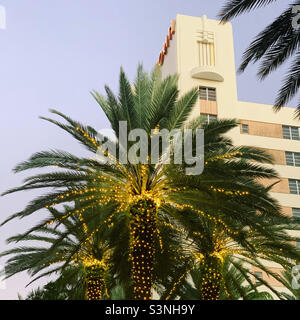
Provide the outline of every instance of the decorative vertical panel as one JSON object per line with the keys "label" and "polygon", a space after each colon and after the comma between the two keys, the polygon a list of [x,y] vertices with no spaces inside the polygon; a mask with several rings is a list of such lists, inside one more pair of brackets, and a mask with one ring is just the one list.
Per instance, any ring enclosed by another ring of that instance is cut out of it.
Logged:
{"label": "decorative vertical panel", "polygon": [[215,66],[215,51],[214,38],[214,34],[213,32],[201,31],[197,31],[198,53],[199,51],[198,57],[199,55],[199,66]]}

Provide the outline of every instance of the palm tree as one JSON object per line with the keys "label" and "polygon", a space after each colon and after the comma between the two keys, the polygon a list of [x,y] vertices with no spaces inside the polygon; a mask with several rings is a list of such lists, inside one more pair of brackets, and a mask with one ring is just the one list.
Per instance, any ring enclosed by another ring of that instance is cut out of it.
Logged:
{"label": "palm tree", "polygon": [[[246,300],[273,300],[272,295],[265,291],[257,291],[263,284],[259,282],[254,284],[250,282],[249,284],[247,279],[245,278],[244,273],[247,273],[251,270],[247,270],[240,262],[238,269],[230,263],[229,259],[226,258],[224,262],[223,267],[222,273],[224,277],[224,285],[220,294],[220,300],[237,300],[241,299]],[[189,281],[185,280],[183,284],[179,294],[181,300],[201,300],[201,293],[200,289],[201,285],[201,278],[199,270],[193,269],[190,273],[190,277]],[[243,269],[243,273],[239,272]]]}
{"label": "palm tree", "polygon": [[[42,277],[59,274],[58,279],[53,282],[50,282],[42,289],[32,292],[32,296],[37,298],[41,295],[46,299],[50,299],[56,295],[58,300],[83,298],[81,293],[85,291],[85,298],[88,300],[100,300],[108,296],[107,290],[107,286],[109,279],[109,268],[110,250],[102,235],[100,230],[91,229],[93,212],[87,212],[84,217],[73,215],[65,218],[65,212],[60,212],[53,208],[49,208],[49,214],[48,219],[56,219],[60,218],[59,223],[52,224],[44,226],[39,224],[32,232],[21,234],[11,237],[6,241],[9,243],[26,243],[34,241],[34,245],[18,247],[3,252],[0,256],[9,256],[5,270],[6,279],[20,272],[27,271],[33,278],[31,283]],[[72,210],[69,206],[64,210]],[[86,240],[87,233],[90,237]],[[58,296],[57,292],[61,292]]]}
{"label": "palm tree", "polygon": [[[205,125],[200,118],[188,123],[187,120],[198,98],[198,90],[194,89],[179,97],[177,82],[178,76],[169,76],[162,80],[160,70],[156,69],[149,77],[140,66],[133,86],[131,86],[122,69],[120,75],[120,87],[118,97],[106,86],[106,98],[93,90],[93,95],[109,120],[116,139],[114,141],[97,133],[92,127],[84,125],[57,111],[51,111],[66,121],[64,124],[53,119],[43,118],[68,132],[92,153],[92,158],[78,157],[64,151],[47,151],[35,153],[29,160],[16,166],[15,173],[31,169],[48,167],[62,169],[29,177],[21,187],[8,190],[5,194],[26,190],[51,188],[51,191],[31,201],[25,209],[12,215],[4,223],[16,218],[24,218],[39,210],[76,202],[76,206],[66,210],[64,217],[84,215],[89,211],[93,210],[93,219],[97,219],[97,227],[109,230],[108,239],[112,252],[112,272],[124,288],[127,299],[151,300],[153,287],[166,280],[175,263],[174,255],[179,251],[169,244],[174,242],[167,231],[170,226],[180,224],[192,213],[205,217],[220,226],[238,242],[238,231],[241,225],[247,225],[257,232],[267,235],[270,231],[262,227],[260,223],[263,219],[272,219],[280,224],[288,220],[280,213],[278,203],[268,195],[268,190],[259,183],[258,179],[277,178],[277,173],[261,164],[273,162],[269,156],[261,150],[250,147],[234,147],[226,133],[238,125],[235,120],[220,120]],[[168,151],[174,158],[174,141],[169,148],[160,151],[159,162],[152,165],[152,153],[148,152],[147,163],[126,163],[110,151],[103,148],[102,141],[109,141],[111,146],[116,146],[117,152],[124,159],[124,154],[132,153],[133,142],[121,143],[123,138],[129,132],[119,133],[120,121],[126,122],[128,130],[143,129],[150,140],[157,130],[190,128],[194,133],[197,128],[204,128],[204,140],[205,164],[204,171],[200,176],[186,175],[187,164],[166,164],[162,161]],[[62,221],[63,217],[45,219],[38,226],[29,230],[28,234],[46,224]],[[109,161],[98,160],[94,155],[100,150]],[[82,241],[91,239],[93,230],[83,236]]]}
{"label": "palm tree", "polygon": [[[236,238],[240,238],[238,243],[220,227],[208,220],[191,213],[188,219],[184,219],[185,227],[181,232],[184,236],[182,240],[184,249],[182,258],[187,258],[186,269],[178,268],[178,272],[174,273],[169,287],[166,288],[164,295],[167,299],[173,298],[177,295],[181,296],[182,290],[181,283],[185,281],[185,289],[190,292],[197,291],[197,297],[201,300],[218,300],[222,296],[225,298],[235,299],[238,293],[239,297],[246,299],[248,294],[244,289],[249,289],[254,292],[257,292],[256,287],[252,282],[253,277],[280,298],[281,294],[269,285],[267,281],[259,278],[255,273],[251,271],[252,267],[258,268],[264,271],[267,275],[275,278],[284,285],[286,285],[284,278],[268,269],[265,265],[271,262],[274,263],[289,271],[300,258],[300,253],[293,243],[299,241],[299,237],[290,236],[286,230],[287,225],[279,225],[270,221],[262,221],[261,225],[272,233],[272,237],[266,237],[257,232],[241,226],[240,230]],[[299,230],[300,226],[291,220],[288,229]],[[191,274],[196,289],[191,289],[191,284],[188,280]],[[188,234],[183,230],[189,230]]]}
{"label": "palm tree", "polygon": [[[238,71],[243,72],[251,62],[261,62],[258,73],[258,77],[262,79],[266,78],[272,71],[274,71],[290,58],[292,58],[291,64],[285,77],[274,104],[275,110],[279,110],[297,94],[299,88],[300,78],[299,66],[300,62],[300,52],[299,50],[300,36],[299,30],[295,30],[292,24],[292,20],[295,15],[292,10],[295,5],[299,5],[300,1],[296,1],[287,5],[287,9],[262,31],[255,38],[244,53],[243,59]],[[277,0],[228,0],[222,9],[219,15],[223,22],[227,21],[241,14],[259,7],[266,6]],[[296,117],[300,118],[300,104],[297,105]]]}

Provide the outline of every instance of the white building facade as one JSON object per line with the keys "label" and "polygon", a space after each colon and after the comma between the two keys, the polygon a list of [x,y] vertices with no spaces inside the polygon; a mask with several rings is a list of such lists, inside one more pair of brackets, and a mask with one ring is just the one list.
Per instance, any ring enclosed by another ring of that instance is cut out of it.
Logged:
{"label": "white building facade", "polygon": [[[248,145],[262,148],[268,151],[274,158],[275,163],[274,167],[281,177],[280,181],[272,190],[272,196],[278,200],[282,207],[282,211],[287,215],[300,217],[300,121],[293,118],[295,109],[286,107],[277,113],[275,113],[272,106],[268,105],[238,101],[237,92],[232,26],[229,22],[221,25],[219,21],[207,19],[205,15],[200,18],[182,15],[177,15],[176,20],[173,20],[158,61],[162,68],[163,77],[176,72],[179,76],[179,87],[181,94],[195,87],[199,88],[199,99],[193,111],[192,117],[201,115],[209,121],[219,118],[235,118],[240,120],[240,126],[229,133],[236,145]],[[270,279],[261,270],[254,270],[271,283],[275,288],[280,289],[281,285],[274,278]],[[280,272],[280,267],[273,264],[268,266],[275,272]]]}

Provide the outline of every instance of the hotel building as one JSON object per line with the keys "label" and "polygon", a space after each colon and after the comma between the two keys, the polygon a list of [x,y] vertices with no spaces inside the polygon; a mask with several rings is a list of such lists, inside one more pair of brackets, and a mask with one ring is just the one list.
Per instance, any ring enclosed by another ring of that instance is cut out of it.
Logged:
{"label": "hotel building", "polygon": [[[179,89],[183,93],[195,87],[199,87],[199,99],[192,113],[192,117],[202,115],[208,122],[218,118],[238,118],[241,126],[231,130],[230,135],[236,145],[248,145],[265,149],[273,156],[275,163],[274,167],[281,177],[280,182],[273,187],[272,196],[278,200],[282,207],[283,212],[287,215],[300,217],[300,121],[294,119],[294,109],[285,107],[276,114],[272,106],[268,105],[239,101],[237,96],[236,75],[232,26],[229,22],[221,25],[219,21],[207,19],[205,15],[200,18],[182,15],[177,15],[176,20],[173,20],[158,61],[162,68],[163,77],[175,73],[179,74]],[[260,270],[252,270],[269,282],[275,288],[282,291],[286,290],[274,278],[270,278]],[[280,266],[271,263],[268,267],[274,272],[281,272]]]}

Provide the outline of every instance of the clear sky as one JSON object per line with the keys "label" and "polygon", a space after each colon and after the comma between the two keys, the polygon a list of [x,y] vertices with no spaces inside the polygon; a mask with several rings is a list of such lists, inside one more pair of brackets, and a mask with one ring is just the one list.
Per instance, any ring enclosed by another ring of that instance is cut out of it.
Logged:
{"label": "clear sky", "polygon": [[[107,121],[89,93],[92,88],[103,92],[103,84],[108,84],[115,90],[118,86],[118,75],[121,64],[131,80],[134,78],[138,62],[142,62],[147,70],[152,69],[162,48],[170,22],[178,13],[196,16],[206,14],[208,18],[215,18],[224,0],[108,0],[0,0],[0,4],[6,8],[6,30],[0,29],[0,105],[1,113],[0,136],[1,155],[0,178],[0,193],[21,183],[23,178],[31,173],[14,175],[11,170],[19,162],[25,160],[34,152],[51,149],[63,149],[80,155],[83,149],[62,131],[37,117],[41,115],[48,116],[48,108],[55,108],[84,123],[90,124],[99,129],[107,127]],[[255,35],[278,15],[289,2],[281,1],[276,4],[241,17],[233,21],[236,61],[238,67],[243,51]],[[256,67],[250,67],[243,76],[238,76],[238,95],[241,100],[272,104],[284,70],[277,72],[269,79],[260,84],[255,76]],[[38,192],[24,192],[0,198],[0,220],[23,208]],[[0,229],[0,251],[7,250],[5,239],[28,228],[42,217],[36,213],[35,217],[18,221],[13,221]],[[18,291],[23,297],[29,289],[24,287],[30,278],[24,273],[6,281],[6,289],[0,289],[0,299],[16,299]],[[5,264],[3,258],[0,263]]]}

